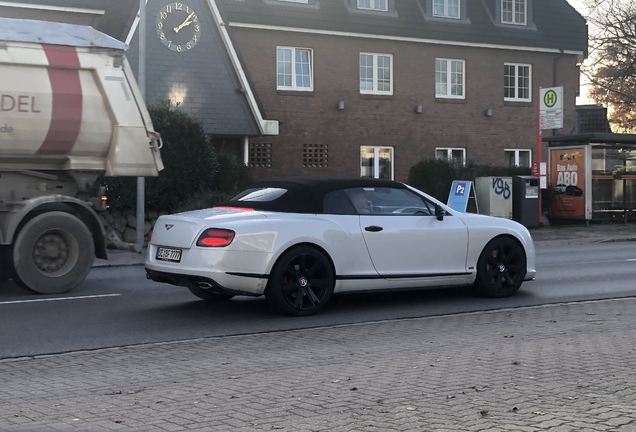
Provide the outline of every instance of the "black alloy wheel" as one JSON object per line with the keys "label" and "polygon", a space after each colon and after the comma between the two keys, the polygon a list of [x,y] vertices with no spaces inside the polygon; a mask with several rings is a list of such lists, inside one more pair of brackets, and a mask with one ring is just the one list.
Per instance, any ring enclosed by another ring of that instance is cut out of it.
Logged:
{"label": "black alloy wheel", "polygon": [[266,297],[271,305],[278,311],[284,314],[294,316],[305,316],[313,314],[324,308],[333,292],[335,281],[334,271],[328,258],[318,249],[308,246],[301,246],[290,249],[283,254],[275,265],[266,290]]}
{"label": "black alloy wheel", "polygon": [[486,296],[498,298],[511,296],[518,290],[526,274],[526,258],[525,253],[517,241],[509,237],[497,237],[489,242],[481,253],[477,266],[477,278],[475,284],[479,291]]}

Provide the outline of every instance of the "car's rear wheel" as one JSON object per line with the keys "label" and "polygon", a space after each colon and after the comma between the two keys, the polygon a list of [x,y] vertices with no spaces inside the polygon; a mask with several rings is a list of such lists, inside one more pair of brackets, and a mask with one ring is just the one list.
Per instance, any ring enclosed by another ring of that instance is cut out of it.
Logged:
{"label": "car's rear wheel", "polygon": [[521,245],[510,237],[499,237],[490,241],[483,250],[478,261],[477,268],[477,276],[475,284],[478,290],[486,296],[499,298],[503,297],[507,297],[515,293],[519,288],[526,274],[526,257]]}
{"label": "car's rear wheel", "polygon": [[313,247],[307,246],[299,246],[289,250],[282,255],[274,267],[265,293],[268,301],[276,310],[284,314],[294,316],[305,316],[313,314],[324,308],[333,292],[335,281],[334,271],[329,260],[324,253]]}
{"label": "car's rear wheel", "polygon": [[229,300],[235,296],[231,294],[223,294],[212,292],[211,291],[194,286],[188,286],[189,291],[199,298],[207,301],[214,302],[218,302],[225,301]]}

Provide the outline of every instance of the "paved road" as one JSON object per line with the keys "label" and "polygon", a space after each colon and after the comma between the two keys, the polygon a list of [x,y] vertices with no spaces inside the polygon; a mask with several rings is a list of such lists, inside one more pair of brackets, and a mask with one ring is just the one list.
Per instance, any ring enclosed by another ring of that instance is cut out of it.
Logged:
{"label": "paved road", "polygon": [[[305,320],[292,320],[271,314],[263,301],[253,300],[209,308],[181,289],[145,285],[137,267],[93,270],[85,286],[70,296],[111,295],[102,297],[0,305],[1,349],[18,342],[5,337],[25,328],[44,352],[52,352],[49,345],[61,333],[72,344],[104,343],[100,336],[115,335],[109,343],[121,343],[121,335],[145,336],[136,342],[151,342],[157,330],[172,338],[187,329],[189,335],[223,333],[239,323],[256,325],[264,333],[211,337],[180,342],[158,343],[0,361],[0,431],[105,430],[290,431],[436,431],[636,431],[636,314],[636,299],[630,298],[524,307],[524,303],[561,301],[561,287],[578,288],[581,298],[636,295],[633,274],[635,243],[539,248],[539,278],[511,299],[506,299],[491,307],[516,306],[498,311],[461,313],[467,303],[479,311],[488,301],[455,290],[368,296],[341,296],[325,314]],[[6,285],[0,293],[0,303],[34,298]],[[318,319],[367,322],[267,332],[284,326],[320,326]],[[395,319],[415,313],[428,316],[411,319]],[[8,315],[5,307],[17,307],[18,314]],[[611,272],[619,275],[615,283],[606,276]],[[573,234],[571,244],[580,244],[579,236]],[[100,324],[88,326],[85,316]],[[541,244],[552,244],[549,237]]]}
{"label": "paved road", "polygon": [[636,431],[636,320],[634,299],[615,300],[399,320],[241,336],[210,338],[194,341],[85,352],[0,363],[0,430],[17,431],[69,430],[98,431],[286,431],[290,432],[487,431]]}
{"label": "paved road", "polygon": [[56,353],[80,350],[207,337],[246,334],[404,318],[487,310],[589,299],[636,296],[636,283],[632,283],[636,256],[636,242],[550,247],[538,247],[538,276],[536,281],[525,284],[515,297],[499,300],[474,297],[468,289],[457,289],[365,295],[351,295],[336,297],[325,312],[313,317],[297,319],[274,315],[263,299],[246,299],[213,305],[200,301],[187,290],[146,280],[141,267],[127,267],[112,269],[95,269],[79,290],[60,296],[30,296],[14,286],[5,287],[0,294],[0,358]]}

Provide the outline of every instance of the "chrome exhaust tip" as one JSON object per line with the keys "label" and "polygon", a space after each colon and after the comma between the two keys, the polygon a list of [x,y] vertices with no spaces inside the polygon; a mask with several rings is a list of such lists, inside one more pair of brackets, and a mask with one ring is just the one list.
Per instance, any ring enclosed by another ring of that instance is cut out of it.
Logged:
{"label": "chrome exhaust tip", "polygon": [[202,281],[196,281],[192,283],[198,288],[206,290],[211,288],[212,286],[210,283]]}

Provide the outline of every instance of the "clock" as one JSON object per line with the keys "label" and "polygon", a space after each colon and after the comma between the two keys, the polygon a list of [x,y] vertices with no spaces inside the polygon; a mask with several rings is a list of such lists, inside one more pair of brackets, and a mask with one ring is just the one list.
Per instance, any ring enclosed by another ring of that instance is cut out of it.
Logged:
{"label": "clock", "polygon": [[201,27],[196,14],[190,7],[183,3],[178,2],[168,4],[162,8],[157,16],[156,26],[157,36],[164,46],[172,51],[179,53],[186,52],[194,48],[200,39],[201,31]]}

